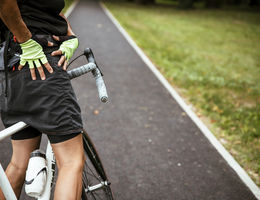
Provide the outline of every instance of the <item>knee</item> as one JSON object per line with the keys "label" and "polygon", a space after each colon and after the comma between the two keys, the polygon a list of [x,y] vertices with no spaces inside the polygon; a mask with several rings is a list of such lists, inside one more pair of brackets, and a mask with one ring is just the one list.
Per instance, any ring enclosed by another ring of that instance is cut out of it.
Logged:
{"label": "knee", "polygon": [[84,167],[84,159],[80,159],[75,161],[74,161],[71,167],[71,168],[75,170],[75,171],[82,172]]}
{"label": "knee", "polygon": [[13,171],[17,174],[24,174],[26,171],[28,164],[28,162],[26,162],[20,163],[13,160],[11,160],[10,164],[9,162],[9,167],[12,168],[12,172]]}
{"label": "knee", "polygon": [[80,156],[76,158],[72,158],[68,160],[65,162],[59,162],[58,165],[58,169],[60,170],[68,168],[73,171],[78,171],[78,172],[82,171],[84,166],[85,160],[84,156]]}
{"label": "knee", "polygon": [[18,183],[18,185],[22,183],[23,183],[24,180],[27,167],[28,166],[24,167],[26,166],[21,166],[17,163],[15,163],[11,161],[8,166],[6,172],[7,175],[11,182],[15,182],[16,186]]}

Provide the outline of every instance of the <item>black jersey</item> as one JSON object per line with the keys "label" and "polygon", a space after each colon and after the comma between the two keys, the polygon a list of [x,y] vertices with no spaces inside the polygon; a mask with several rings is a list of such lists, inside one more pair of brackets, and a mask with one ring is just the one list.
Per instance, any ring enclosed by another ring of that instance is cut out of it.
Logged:
{"label": "black jersey", "polygon": [[[65,5],[64,0],[17,0],[20,9],[21,15],[25,23],[29,29],[32,33],[33,34],[38,34],[59,35],[66,35],[68,26],[66,20],[62,17],[59,15],[64,6]],[[4,33],[7,28],[6,27],[0,19],[0,27],[1,37],[3,40]]]}
{"label": "black jersey", "polygon": [[67,33],[67,23],[65,19],[59,15],[65,5],[64,0],[17,0],[23,20],[29,29],[32,33],[33,34],[39,34],[62,35],[66,35]]}

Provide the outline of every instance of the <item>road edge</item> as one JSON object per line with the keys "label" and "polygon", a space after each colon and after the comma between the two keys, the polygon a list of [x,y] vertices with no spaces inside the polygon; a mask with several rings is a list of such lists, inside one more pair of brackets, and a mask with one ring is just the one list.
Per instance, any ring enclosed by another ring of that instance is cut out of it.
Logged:
{"label": "road edge", "polygon": [[65,15],[66,18],[70,17],[69,16],[72,12],[76,6],[78,4],[79,0],[74,0],[72,4],[71,4],[67,10],[64,15]]}
{"label": "road edge", "polygon": [[138,46],[131,37],[121,25],[113,15],[106,7],[101,1],[100,4],[101,7],[105,13],[118,29],[132,47],[144,62],[168,91],[186,113],[201,131],[204,135],[226,161],[230,167],[234,170],[239,177],[251,191],[255,196],[259,200],[260,200],[260,189],[255,183],[249,176],[246,172],[233,157],[224,147],[207,127],[196,115],[171,85],[164,77],[145,54]]}

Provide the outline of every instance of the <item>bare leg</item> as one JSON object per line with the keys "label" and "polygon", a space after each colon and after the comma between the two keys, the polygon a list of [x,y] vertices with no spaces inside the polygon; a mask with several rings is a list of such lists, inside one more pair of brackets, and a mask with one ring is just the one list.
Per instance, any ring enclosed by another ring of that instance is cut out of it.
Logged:
{"label": "bare leg", "polygon": [[69,140],[60,143],[52,144],[52,146],[55,156],[57,162],[58,170],[58,179],[56,184],[54,196],[54,200],[81,200],[82,184],[82,173],[84,165],[84,155],[82,139],[82,135],[81,134]]}
{"label": "bare leg", "polygon": [[[41,140],[41,136],[39,136],[31,139],[19,140],[12,140],[12,144],[13,152],[11,160],[5,172],[18,199],[20,195],[24,181],[27,167],[30,155],[31,152],[38,148]],[[5,200],[3,194],[0,189],[0,198],[1,200]]]}

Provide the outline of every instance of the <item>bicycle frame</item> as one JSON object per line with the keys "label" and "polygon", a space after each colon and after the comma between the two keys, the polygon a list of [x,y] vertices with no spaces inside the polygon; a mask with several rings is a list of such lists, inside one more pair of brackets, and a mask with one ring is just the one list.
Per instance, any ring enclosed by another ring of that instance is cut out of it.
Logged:
{"label": "bicycle frame", "polygon": [[4,171],[1,164],[0,165],[0,187],[5,196],[7,200],[17,200],[17,199],[12,188]]}
{"label": "bicycle frame", "polygon": [[[48,142],[46,151],[47,171],[47,181],[45,187],[44,193],[42,195],[38,200],[49,200],[50,198],[52,185],[54,177],[55,169],[55,159],[49,140]],[[5,196],[7,200],[17,200],[17,199],[8,179],[0,162],[0,187]],[[18,122],[18,123],[0,132],[0,141],[9,136],[27,127],[28,125],[23,122]]]}
{"label": "bicycle frame", "polygon": [[54,154],[52,150],[52,148],[49,141],[48,142],[46,152],[47,170],[47,181],[46,183],[44,192],[40,198],[37,199],[40,200],[49,200],[50,198],[52,185],[54,178],[55,171],[55,167],[56,163]]}

